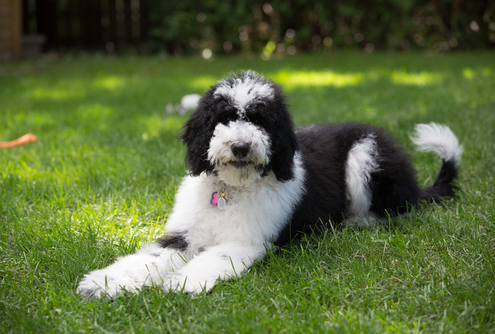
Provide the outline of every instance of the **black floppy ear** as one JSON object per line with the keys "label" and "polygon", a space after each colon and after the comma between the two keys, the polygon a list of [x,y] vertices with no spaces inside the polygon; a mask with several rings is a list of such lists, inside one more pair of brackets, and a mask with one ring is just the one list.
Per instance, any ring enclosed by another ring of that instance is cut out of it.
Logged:
{"label": "black floppy ear", "polygon": [[296,151],[299,148],[297,138],[294,131],[294,127],[291,116],[287,110],[287,107],[278,87],[277,86],[276,101],[272,110],[279,115],[279,119],[274,130],[271,134],[272,151],[270,164],[272,169],[276,176],[277,180],[284,182],[294,178],[293,168],[294,162],[294,155]]}
{"label": "black floppy ear", "polygon": [[187,148],[185,160],[189,168],[189,173],[193,176],[198,176],[205,170],[208,174],[215,169],[208,159],[208,150],[213,131],[210,126],[211,117],[209,105],[207,101],[211,94],[211,90],[201,99],[197,108],[191,115],[189,119],[183,124],[183,132],[179,138],[183,141]]}
{"label": "black floppy ear", "polygon": [[271,157],[272,169],[276,176],[277,180],[284,182],[293,179],[294,175],[293,171],[294,159],[294,155],[298,147],[297,139],[292,127],[285,125],[280,127],[272,142],[272,153]]}

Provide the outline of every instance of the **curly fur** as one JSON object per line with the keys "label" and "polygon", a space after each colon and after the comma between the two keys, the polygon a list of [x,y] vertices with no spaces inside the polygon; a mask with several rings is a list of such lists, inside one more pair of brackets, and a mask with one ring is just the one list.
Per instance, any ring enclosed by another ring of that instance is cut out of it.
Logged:
{"label": "curly fur", "polygon": [[197,108],[183,126],[182,140],[187,147],[186,160],[190,172],[182,181],[175,198],[175,205],[165,227],[165,236],[134,254],[120,258],[109,267],[91,272],[84,277],[77,288],[84,298],[111,296],[125,291],[136,292],[146,285],[159,284],[167,291],[195,293],[212,289],[216,281],[238,276],[258,260],[263,258],[267,249],[285,245],[296,233],[317,230],[331,225],[342,226],[353,224],[368,225],[387,221],[390,215],[406,213],[422,199],[437,200],[454,194],[454,181],[462,150],[455,136],[448,127],[433,124],[417,126],[413,141],[423,150],[436,152],[444,161],[434,185],[423,189],[418,186],[410,158],[383,129],[367,125],[350,123],[334,125],[327,124],[304,127],[296,131],[280,88],[271,81],[252,71],[234,73],[210,88],[201,99]]}

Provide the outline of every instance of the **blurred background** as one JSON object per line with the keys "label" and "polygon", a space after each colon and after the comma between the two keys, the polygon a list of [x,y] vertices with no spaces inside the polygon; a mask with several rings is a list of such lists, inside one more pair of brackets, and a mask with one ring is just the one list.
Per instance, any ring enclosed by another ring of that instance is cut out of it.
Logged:
{"label": "blurred background", "polygon": [[259,55],[264,59],[303,52],[319,52],[340,49],[359,49],[369,53],[378,50],[424,50],[439,51],[495,48],[495,0],[337,0],[333,1],[311,0],[205,0],[156,1],[146,0],[0,0],[0,60],[6,60],[37,56],[41,53],[60,54],[71,52],[90,52],[180,55],[196,54],[208,59],[213,56],[246,53]]}

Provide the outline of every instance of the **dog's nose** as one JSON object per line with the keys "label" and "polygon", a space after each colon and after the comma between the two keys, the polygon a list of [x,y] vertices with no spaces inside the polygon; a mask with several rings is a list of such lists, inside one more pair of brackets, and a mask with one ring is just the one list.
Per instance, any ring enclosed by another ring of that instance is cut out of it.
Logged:
{"label": "dog's nose", "polygon": [[250,147],[248,143],[247,143],[241,142],[243,143],[236,143],[232,144],[231,149],[235,157],[239,158],[243,158],[247,156],[250,150]]}

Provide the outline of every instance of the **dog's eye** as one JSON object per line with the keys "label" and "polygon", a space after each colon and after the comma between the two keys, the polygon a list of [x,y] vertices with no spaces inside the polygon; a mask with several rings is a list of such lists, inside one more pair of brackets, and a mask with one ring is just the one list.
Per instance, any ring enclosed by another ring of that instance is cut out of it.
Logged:
{"label": "dog's eye", "polygon": [[228,117],[223,117],[220,122],[225,125],[228,125],[230,122],[235,121],[235,118],[231,116],[226,116]]}
{"label": "dog's eye", "polygon": [[248,117],[247,115],[246,119],[251,123],[258,126],[263,126],[264,124],[259,117],[254,116]]}

